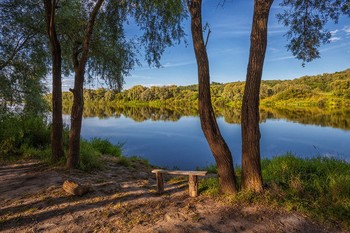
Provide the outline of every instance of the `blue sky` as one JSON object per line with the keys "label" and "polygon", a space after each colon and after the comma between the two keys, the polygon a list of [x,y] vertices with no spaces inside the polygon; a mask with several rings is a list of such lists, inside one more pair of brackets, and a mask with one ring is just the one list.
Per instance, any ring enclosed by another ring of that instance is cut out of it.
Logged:
{"label": "blue sky", "polygon": [[[203,0],[203,23],[208,22],[212,31],[207,48],[209,58],[211,77],[211,81],[226,83],[226,82],[241,81],[245,80],[249,52],[250,34],[253,11],[253,0],[226,0],[224,7],[218,6],[219,0]],[[287,41],[283,35],[288,30],[278,23],[275,15],[283,10],[279,6],[280,0],[276,0],[271,9],[269,23],[268,44],[265,61],[263,76],[263,80],[279,79],[283,80],[297,78],[306,75],[313,75],[325,73],[330,73],[343,70],[350,68],[350,18],[342,16],[337,24],[330,23],[326,28],[332,32],[331,44],[322,45],[321,50],[321,58],[309,63],[303,68],[300,61],[294,58],[291,53],[286,47]],[[186,39],[188,43],[187,46],[183,43],[174,47],[168,48],[165,52],[161,61],[163,68],[149,68],[145,61],[142,67],[137,67],[131,72],[131,76],[125,78],[125,83],[124,87],[126,89],[139,84],[146,86],[158,85],[158,86],[175,84],[180,85],[197,84],[197,70],[192,43],[190,28],[190,21],[184,23],[187,35]],[[64,79],[64,84],[69,85],[70,81]]]}

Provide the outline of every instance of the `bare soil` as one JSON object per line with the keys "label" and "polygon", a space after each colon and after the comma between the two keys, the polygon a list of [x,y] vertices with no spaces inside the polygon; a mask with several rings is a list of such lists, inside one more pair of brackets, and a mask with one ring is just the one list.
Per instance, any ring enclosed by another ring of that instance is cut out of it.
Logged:
{"label": "bare soil", "polygon": [[[106,167],[100,171],[89,173],[84,173],[78,170],[70,171],[60,168],[53,168],[36,161],[31,161],[12,165],[0,166],[0,232],[127,232],[180,232],[302,232],[341,232],[341,230],[327,228],[320,223],[315,223],[303,215],[265,206],[228,204],[204,195],[194,198],[190,198],[187,193],[187,182],[182,180],[165,184],[165,194],[160,195],[156,193],[156,181],[150,167],[141,163],[134,162],[130,168],[119,165],[116,158],[104,157]],[[91,187],[90,191],[82,197],[69,195],[62,188],[62,184],[67,178]]]}

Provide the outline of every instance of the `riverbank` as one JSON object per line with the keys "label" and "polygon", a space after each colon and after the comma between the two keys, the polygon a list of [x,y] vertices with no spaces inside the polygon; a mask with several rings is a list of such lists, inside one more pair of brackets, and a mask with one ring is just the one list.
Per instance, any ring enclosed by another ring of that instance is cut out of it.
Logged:
{"label": "riverbank", "polygon": [[[233,201],[226,197],[213,196],[203,191],[198,198],[190,198],[187,194],[187,182],[182,179],[173,179],[167,182],[165,194],[159,195],[155,192],[156,186],[154,174],[151,174],[152,167],[146,163],[139,160],[135,160],[125,163],[117,157],[110,157],[102,156],[103,169],[89,173],[76,170],[68,171],[59,167],[49,167],[37,161],[24,162],[0,167],[0,201],[1,205],[0,214],[0,231],[5,232],[138,232],[344,232],[337,223],[327,226],[320,222],[316,222],[292,209],[288,210],[281,207],[268,205],[263,203],[259,204],[253,201],[240,203]],[[90,186],[90,192],[81,197],[71,196],[63,191],[62,186],[65,179],[71,179]]]}

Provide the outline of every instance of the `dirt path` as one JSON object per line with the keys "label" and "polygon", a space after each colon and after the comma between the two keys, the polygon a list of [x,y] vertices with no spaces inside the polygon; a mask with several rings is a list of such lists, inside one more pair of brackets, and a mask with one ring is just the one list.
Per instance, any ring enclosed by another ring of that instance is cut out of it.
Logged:
{"label": "dirt path", "polygon": [[[258,206],[229,206],[205,196],[200,196],[196,198],[189,198],[187,194],[187,187],[186,182],[182,181],[166,185],[166,194],[158,195],[155,191],[155,180],[150,168],[145,165],[135,163],[130,167],[119,166],[114,158],[105,158],[106,166],[102,171],[90,174],[74,171],[70,172],[60,169],[53,169],[36,162],[5,166],[0,167],[0,232],[150,232],[307,232],[334,232],[312,222],[299,214]],[[62,190],[62,185],[65,179],[71,179],[91,186],[91,191],[82,197],[70,196]]]}

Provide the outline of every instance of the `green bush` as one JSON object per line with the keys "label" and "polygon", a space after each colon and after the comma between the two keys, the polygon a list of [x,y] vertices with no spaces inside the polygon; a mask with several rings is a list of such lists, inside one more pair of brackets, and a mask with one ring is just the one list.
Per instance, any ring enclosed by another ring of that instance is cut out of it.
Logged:
{"label": "green bush", "polygon": [[80,145],[80,166],[79,168],[84,171],[90,171],[103,168],[102,167],[102,163],[100,159],[101,154],[98,150],[93,147],[91,143],[87,141],[82,139]]}
{"label": "green bush", "polygon": [[91,146],[102,154],[105,155],[111,155],[117,157],[121,156],[122,150],[121,151],[122,145],[114,145],[106,139],[97,138],[93,138],[90,143],[91,143]]}
{"label": "green bush", "polygon": [[220,193],[219,179],[216,177],[212,177],[208,178],[205,178],[200,180],[199,185],[199,189],[198,187],[199,192],[210,196],[218,196]]}
{"label": "green bush", "polygon": [[51,158],[51,149],[50,147],[40,148],[41,149],[37,148],[31,147],[26,144],[22,144],[21,148],[19,150],[22,158],[27,159],[38,159],[46,162],[50,162]]}
{"label": "green bush", "polygon": [[[50,143],[50,129],[45,120],[45,119],[39,116],[30,115],[12,114],[8,114],[0,116],[0,160],[14,160],[19,159],[23,156],[29,156],[22,153],[28,151],[30,147],[37,151],[46,150]],[[35,152],[31,152],[32,154]]]}

